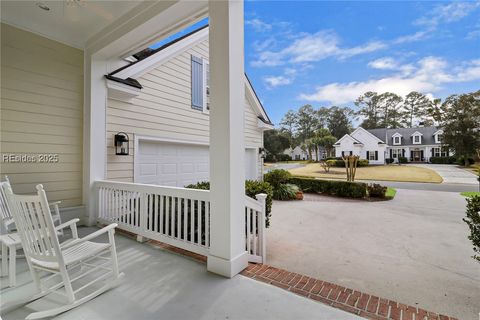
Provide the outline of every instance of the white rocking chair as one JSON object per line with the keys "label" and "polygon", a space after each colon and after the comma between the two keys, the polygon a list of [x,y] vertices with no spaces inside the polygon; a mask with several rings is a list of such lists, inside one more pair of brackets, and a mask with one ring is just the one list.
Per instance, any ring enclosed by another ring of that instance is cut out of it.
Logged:
{"label": "white rocking chair", "polygon": [[[15,287],[16,283],[16,257],[23,257],[23,255],[17,255],[16,251],[21,249],[21,242],[19,234],[16,232],[16,228],[9,204],[6,197],[6,190],[12,187],[7,176],[5,176],[5,181],[0,182],[0,229],[1,254],[2,260],[0,274],[2,276],[9,276],[9,287]],[[60,201],[49,203],[50,208],[56,213],[52,216],[54,222],[62,226],[58,205],[62,202]],[[57,228],[57,234],[64,236],[63,228]],[[73,238],[77,238],[76,231],[72,229],[72,234]]]}
{"label": "white rocking chair", "polygon": [[[33,296],[21,301],[16,301],[15,306],[31,302],[51,293],[57,293],[67,297],[67,304],[53,309],[31,313],[26,319],[36,319],[54,316],[76,307],[94,298],[115,286],[123,275],[119,273],[114,236],[116,224],[111,224],[85,237],[75,239],[65,244],[60,245],[59,241],[45,193],[42,185],[37,185],[38,195],[14,195],[10,187],[6,191],[8,201],[12,208],[13,218],[20,236],[26,259],[38,292]],[[79,287],[75,289],[73,284],[89,275],[96,275],[96,271],[105,271],[87,283],[81,283]],[[92,242],[90,240],[108,232],[109,243]],[[57,276],[60,276],[60,281],[52,285],[45,285]],[[105,284],[91,292],[91,288],[105,279]],[[53,274],[47,277],[41,278],[40,275],[42,271]],[[80,297],[79,292],[89,288],[87,295]],[[77,223],[78,218],[63,224],[64,226]],[[3,306],[4,311],[11,310],[14,306]],[[111,257],[104,257],[107,253]],[[101,260],[100,264],[94,262]]]}
{"label": "white rocking chair", "polygon": [[[11,186],[8,176],[5,176],[5,181],[0,182],[0,217],[3,227],[7,233],[10,233],[16,231],[15,224],[7,202],[5,190],[12,187]],[[54,213],[52,216],[54,223],[60,225],[62,223],[59,210],[59,206],[61,203],[61,201],[49,202],[50,207]],[[63,236],[63,230],[58,230],[59,234]]]}

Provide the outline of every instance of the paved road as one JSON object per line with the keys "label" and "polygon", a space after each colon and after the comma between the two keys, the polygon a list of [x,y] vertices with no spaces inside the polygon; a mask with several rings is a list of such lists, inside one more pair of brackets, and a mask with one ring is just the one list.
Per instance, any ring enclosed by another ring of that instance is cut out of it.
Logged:
{"label": "paved road", "polygon": [[304,167],[307,164],[299,163],[274,163],[269,166],[264,167],[264,171],[265,173],[275,169],[280,169],[289,170],[291,169]]}
{"label": "paved road", "polygon": [[342,199],[317,195],[307,195],[303,201],[275,201],[272,210],[271,226],[267,231],[267,264],[307,275],[364,292],[462,319],[477,320],[480,309],[480,279],[479,264],[471,258],[473,252],[471,242],[467,239],[468,227],[462,220],[465,215],[465,199],[457,193],[399,189],[396,198],[390,201],[373,202]]}

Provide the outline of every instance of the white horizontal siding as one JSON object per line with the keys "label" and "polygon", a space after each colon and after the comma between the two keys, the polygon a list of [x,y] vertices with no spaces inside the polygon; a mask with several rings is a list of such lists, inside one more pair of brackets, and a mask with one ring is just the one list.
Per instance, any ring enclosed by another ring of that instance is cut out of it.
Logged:
{"label": "white horizontal siding", "polygon": [[35,184],[43,183],[50,201],[62,200],[62,208],[82,205],[82,179],[83,107],[83,55],[82,51],[16,28],[1,24],[1,100],[0,119],[1,123],[0,138],[2,154],[59,154],[59,163],[0,163],[1,176],[8,175],[12,182],[14,191],[20,193],[35,193]]}
{"label": "white horizontal siding", "polygon": [[[137,80],[143,85],[140,95],[128,102],[109,99],[107,109],[107,178],[118,181],[133,182],[134,172],[133,158],[134,150],[134,135],[143,135],[169,139],[209,143],[209,115],[191,108],[191,54],[208,60],[208,40],[206,40],[149,72]],[[258,148],[263,145],[263,132],[258,129],[257,116],[246,98],[245,100],[245,146]],[[129,156],[115,156],[113,137],[119,131],[127,132],[131,139]],[[261,159],[259,159],[259,177],[261,174]]]}

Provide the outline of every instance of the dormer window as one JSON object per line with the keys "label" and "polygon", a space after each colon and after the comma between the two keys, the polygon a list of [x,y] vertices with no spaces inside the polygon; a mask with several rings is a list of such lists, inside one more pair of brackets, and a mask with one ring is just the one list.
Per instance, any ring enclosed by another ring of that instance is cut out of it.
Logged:
{"label": "dormer window", "polygon": [[401,134],[399,134],[398,132],[396,133],[392,136],[393,141],[393,145],[401,145],[401,141],[402,137]]}
{"label": "dormer window", "polygon": [[418,131],[413,134],[412,135],[412,140],[413,144],[421,144],[422,142],[422,134]]}
{"label": "dormer window", "polygon": [[438,131],[434,133],[435,143],[442,143],[441,139],[442,141],[443,130],[438,130]]}

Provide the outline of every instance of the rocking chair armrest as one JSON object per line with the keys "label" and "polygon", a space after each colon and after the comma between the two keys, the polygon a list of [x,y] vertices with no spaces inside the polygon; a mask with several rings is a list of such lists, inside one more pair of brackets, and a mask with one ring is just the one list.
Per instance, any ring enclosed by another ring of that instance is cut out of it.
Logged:
{"label": "rocking chair armrest", "polygon": [[[76,218],[70,220],[55,227],[55,231],[59,231],[67,227],[70,227],[72,233],[72,237],[74,240],[78,239],[78,234],[77,227],[76,223],[80,221],[80,219]],[[63,230],[61,234],[63,235]]]}
{"label": "rocking chair armrest", "polygon": [[65,245],[62,249],[66,249],[84,242],[89,241],[105,233],[109,233],[114,232],[114,229],[119,225],[116,223],[112,223],[95,232],[92,233],[82,238],[77,239]]}
{"label": "rocking chair armrest", "polygon": [[60,202],[62,201],[56,201],[52,202],[49,202],[48,205],[51,206],[57,206],[62,203]]}
{"label": "rocking chair armrest", "polygon": [[55,227],[56,230],[61,230],[67,227],[74,225],[77,225],[75,224],[81,220],[77,218],[73,219],[72,219]]}

